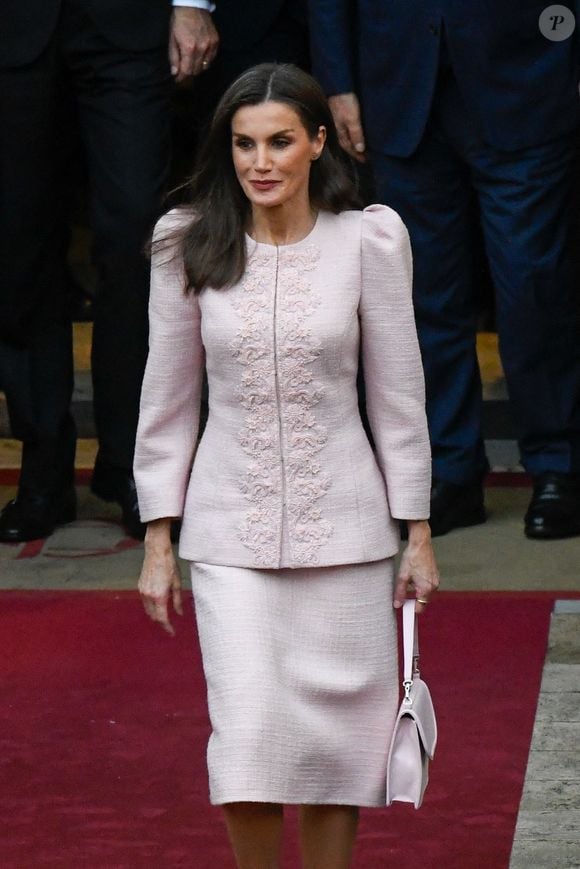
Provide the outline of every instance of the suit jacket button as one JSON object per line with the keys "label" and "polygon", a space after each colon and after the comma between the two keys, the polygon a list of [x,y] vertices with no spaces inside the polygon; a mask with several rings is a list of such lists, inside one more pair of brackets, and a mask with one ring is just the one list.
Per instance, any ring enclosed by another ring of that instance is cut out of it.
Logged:
{"label": "suit jacket button", "polygon": [[439,28],[433,24],[430,24],[429,28],[432,35],[437,36],[439,35]]}

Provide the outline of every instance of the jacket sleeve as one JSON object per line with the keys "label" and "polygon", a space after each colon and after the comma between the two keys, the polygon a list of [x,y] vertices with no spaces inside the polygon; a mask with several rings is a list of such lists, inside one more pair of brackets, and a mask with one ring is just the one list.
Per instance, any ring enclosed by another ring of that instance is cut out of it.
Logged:
{"label": "jacket sleeve", "polygon": [[391,515],[398,519],[428,519],[430,509],[431,461],[425,406],[424,378],[416,330],[412,301],[412,258],[408,233],[400,217],[392,209],[379,205],[373,205],[363,211],[361,234],[361,287],[360,314],[362,351],[367,413],[375,443],[377,460],[386,483]]}
{"label": "jacket sleeve", "polygon": [[134,466],[134,470],[141,520],[145,523],[157,518],[181,517],[198,433],[204,362],[199,304],[196,295],[184,293],[185,281],[183,263],[174,246],[156,249],[156,242],[179,227],[182,219],[171,212],[159,220],[154,232],[149,311],[149,353],[142,387]]}
{"label": "jacket sleeve", "polygon": [[352,38],[354,17],[352,0],[308,0],[310,42],[313,73],[328,96],[355,91],[353,63],[354,63]]}

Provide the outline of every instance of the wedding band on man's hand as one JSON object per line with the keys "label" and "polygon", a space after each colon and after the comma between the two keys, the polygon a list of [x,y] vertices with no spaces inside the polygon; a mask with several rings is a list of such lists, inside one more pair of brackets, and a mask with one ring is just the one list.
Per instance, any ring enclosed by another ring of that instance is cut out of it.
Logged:
{"label": "wedding band on man's hand", "polygon": [[416,602],[421,604],[426,605],[429,603],[429,600],[426,600],[417,598],[416,601]]}

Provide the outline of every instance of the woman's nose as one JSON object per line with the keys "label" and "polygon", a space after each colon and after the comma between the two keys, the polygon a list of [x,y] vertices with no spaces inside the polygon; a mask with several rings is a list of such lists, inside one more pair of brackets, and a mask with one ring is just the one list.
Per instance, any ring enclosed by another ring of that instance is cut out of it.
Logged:
{"label": "woman's nose", "polygon": [[268,171],[271,167],[271,160],[269,152],[267,146],[258,146],[256,149],[256,155],[255,170],[263,172]]}

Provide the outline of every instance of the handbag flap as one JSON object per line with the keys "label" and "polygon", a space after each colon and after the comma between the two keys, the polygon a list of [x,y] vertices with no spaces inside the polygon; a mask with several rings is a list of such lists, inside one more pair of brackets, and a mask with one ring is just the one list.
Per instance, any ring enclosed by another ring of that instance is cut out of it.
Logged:
{"label": "handbag flap", "polygon": [[428,770],[429,762],[427,754],[422,750],[420,737],[416,726],[409,716],[403,715],[396,727],[389,753],[387,773],[386,804],[390,805],[393,801],[412,802],[417,810],[422,803],[423,797],[428,781]]}
{"label": "handbag flap", "polygon": [[403,700],[399,709],[398,719],[405,715],[409,715],[415,720],[423,746],[430,759],[433,759],[437,741],[437,724],[432,699],[427,685],[420,677],[415,677],[412,681],[409,702]]}

